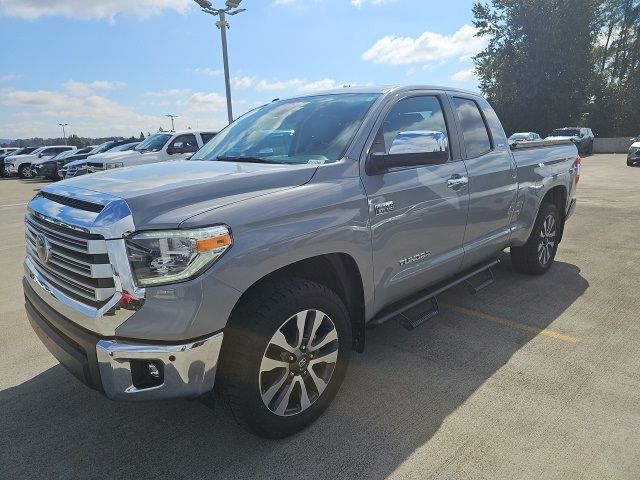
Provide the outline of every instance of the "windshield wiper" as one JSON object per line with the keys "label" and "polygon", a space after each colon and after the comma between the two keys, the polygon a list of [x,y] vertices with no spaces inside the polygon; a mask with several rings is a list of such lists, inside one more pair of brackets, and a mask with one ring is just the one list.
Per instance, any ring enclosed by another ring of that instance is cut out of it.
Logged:
{"label": "windshield wiper", "polygon": [[280,164],[280,162],[260,157],[246,156],[232,156],[223,155],[215,157],[218,161],[237,162],[253,163],[274,164]]}

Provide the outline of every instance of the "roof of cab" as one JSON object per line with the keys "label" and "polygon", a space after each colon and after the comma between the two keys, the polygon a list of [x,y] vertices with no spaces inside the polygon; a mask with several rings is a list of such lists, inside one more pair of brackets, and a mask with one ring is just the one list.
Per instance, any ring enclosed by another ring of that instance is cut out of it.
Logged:
{"label": "roof of cab", "polygon": [[358,93],[369,94],[382,94],[399,93],[418,90],[438,90],[455,92],[479,96],[481,93],[455,88],[442,86],[428,85],[384,85],[380,86],[350,86],[302,94],[289,97],[290,98],[299,98],[323,95],[333,95]]}

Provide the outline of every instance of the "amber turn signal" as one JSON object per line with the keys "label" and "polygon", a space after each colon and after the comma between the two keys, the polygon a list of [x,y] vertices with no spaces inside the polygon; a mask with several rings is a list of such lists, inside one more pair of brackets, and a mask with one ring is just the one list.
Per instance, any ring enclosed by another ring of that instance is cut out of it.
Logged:
{"label": "amber turn signal", "polygon": [[231,238],[229,234],[222,234],[210,238],[202,239],[196,241],[196,247],[198,252],[203,252],[212,250],[223,247],[227,247],[231,245]]}

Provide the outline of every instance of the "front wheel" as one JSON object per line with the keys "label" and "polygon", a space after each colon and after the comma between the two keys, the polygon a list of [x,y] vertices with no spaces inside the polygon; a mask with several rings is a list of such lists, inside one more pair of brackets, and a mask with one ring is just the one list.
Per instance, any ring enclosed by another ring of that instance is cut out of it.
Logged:
{"label": "front wheel", "polygon": [[350,356],[351,344],[351,327],[347,309],[337,295],[325,286],[304,279],[290,278],[262,287],[247,298],[234,314],[225,330],[217,382],[217,390],[226,406],[237,421],[258,435],[268,438],[283,438],[304,429],[319,417],[334,398],[343,380]]}
{"label": "front wheel", "polygon": [[20,165],[18,172],[20,178],[23,179],[31,179],[35,178],[35,173],[32,169],[30,164]]}
{"label": "front wheel", "polygon": [[529,239],[525,245],[521,247],[511,247],[510,253],[512,264],[516,270],[524,273],[541,275],[546,272],[552,265],[556,255],[559,241],[560,223],[560,217],[558,208],[554,204],[548,203],[544,203],[541,207],[533,229]]}

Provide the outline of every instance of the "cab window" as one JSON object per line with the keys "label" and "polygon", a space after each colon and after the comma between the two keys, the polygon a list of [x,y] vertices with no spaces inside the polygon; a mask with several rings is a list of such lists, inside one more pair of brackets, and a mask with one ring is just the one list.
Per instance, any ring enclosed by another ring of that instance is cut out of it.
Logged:
{"label": "cab window", "polygon": [[485,154],[491,151],[492,146],[487,126],[478,106],[476,102],[469,99],[454,97],[453,102],[461,126],[467,158],[474,158]]}
{"label": "cab window", "polygon": [[166,151],[170,154],[176,154],[193,153],[197,151],[199,147],[196,138],[194,134],[185,134],[177,137],[171,143]]}
{"label": "cab window", "polygon": [[420,96],[407,98],[399,101],[387,115],[377,135],[372,151],[378,153],[393,154],[415,154],[440,152],[444,155],[433,155],[433,161],[424,163],[445,163],[449,158],[449,140],[448,131],[442,107],[437,96]]}

